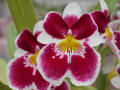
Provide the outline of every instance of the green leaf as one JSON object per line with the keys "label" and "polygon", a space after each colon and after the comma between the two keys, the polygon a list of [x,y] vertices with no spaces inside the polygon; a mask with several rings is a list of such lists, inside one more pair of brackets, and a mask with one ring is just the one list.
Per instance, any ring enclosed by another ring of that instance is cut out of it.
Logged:
{"label": "green leaf", "polygon": [[[7,62],[4,60],[0,58],[0,82],[6,85],[8,85],[8,83],[6,77],[6,72]],[[1,89],[1,88],[0,87],[0,89]]]}
{"label": "green leaf", "polygon": [[14,57],[14,53],[16,49],[15,42],[16,34],[17,36],[16,30],[14,24],[10,23],[12,24],[9,24],[7,32],[7,36],[8,46],[9,55],[11,59]]}
{"label": "green leaf", "polygon": [[[86,86],[83,86],[79,87],[72,87],[71,90],[98,90],[94,87]],[[101,88],[101,90],[102,90],[102,89]]]}
{"label": "green leaf", "polygon": [[106,77],[106,76],[107,75],[103,74],[102,70],[99,74],[99,75],[96,81],[96,88],[99,90],[105,90],[107,86]]}
{"label": "green leaf", "polygon": [[9,11],[10,9],[11,14],[16,26],[18,33],[20,33],[23,29],[27,28],[31,30],[31,32],[33,28],[35,23],[36,23],[37,20],[36,17],[33,6],[32,0],[6,0],[8,5]]}
{"label": "green leaf", "polygon": [[0,90],[13,90],[8,87],[8,86],[1,83],[0,84]]}

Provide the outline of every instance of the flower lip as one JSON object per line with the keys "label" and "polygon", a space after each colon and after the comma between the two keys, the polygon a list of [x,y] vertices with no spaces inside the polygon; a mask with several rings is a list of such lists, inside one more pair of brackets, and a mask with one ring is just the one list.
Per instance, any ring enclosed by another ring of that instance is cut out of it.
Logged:
{"label": "flower lip", "polygon": [[110,40],[112,40],[113,36],[112,33],[108,27],[106,28],[105,29],[105,33],[106,37]]}

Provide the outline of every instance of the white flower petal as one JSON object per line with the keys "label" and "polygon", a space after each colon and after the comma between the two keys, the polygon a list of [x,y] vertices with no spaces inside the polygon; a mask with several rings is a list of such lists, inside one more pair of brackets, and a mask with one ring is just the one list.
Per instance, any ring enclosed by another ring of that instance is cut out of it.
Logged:
{"label": "white flower petal", "polygon": [[74,15],[78,17],[79,18],[80,17],[82,13],[81,9],[77,3],[73,2],[72,2],[66,6],[63,13],[63,18],[67,16],[68,15]]}
{"label": "white flower petal", "polygon": [[112,85],[117,88],[120,88],[120,76],[118,76],[111,79],[111,81]]}
{"label": "white flower petal", "polygon": [[101,43],[105,43],[105,41],[102,36],[101,36],[97,30],[96,31],[93,35],[88,38],[89,39],[88,44],[92,47],[94,47],[100,45]]}
{"label": "white flower petal", "polygon": [[102,11],[107,10],[108,10],[108,7],[105,1],[104,0],[100,0],[100,4]]}
{"label": "white flower petal", "polygon": [[33,34],[36,34],[34,33],[38,32],[45,30],[43,28],[43,21],[42,20],[38,21],[35,25],[33,30]]}

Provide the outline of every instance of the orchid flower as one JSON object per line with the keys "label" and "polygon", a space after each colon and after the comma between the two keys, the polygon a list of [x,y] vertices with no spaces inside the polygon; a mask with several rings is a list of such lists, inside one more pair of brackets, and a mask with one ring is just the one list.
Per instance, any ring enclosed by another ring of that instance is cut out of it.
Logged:
{"label": "orchid flower", "polygon": [[90,14],[86,13],[82,15],[79,5],[73,2],[69,4],[68,4],[64,10],[63,15],[63,17],[56,12],[50,11],[46,16],[43,22],[38,22],[36,25],[36,29],[34,30],[42,30],[41,34],[38,37],[38,41],[44,44],[49,44],[42,48],[37,57],[37,63],[39,72],[40,72],[44,79],[48,81],[54,85],[60,85],[63,81],[65,77],[69,77],[70,78],[72,83],[77,86],[82,86],[91,85],[96,79],[98,75],[100,68],[101,65],[100,60],[100,56],[98,52],[93,48],[91,47],[98,45],[103,41],[98,38],[99,34],[97,30],[98,29],[95,23]]}
{"label": "orchid flower", "polygon": [[120,36],[120,32],[118,32],[111,29],[114,27],[111,27],[111,24],[115,23],[113,22],[115,21],[111,22],[109,15],[109,13],[107,5],[104,1],[105,0],[100,0],[100,4],[102,9],[102,11],[96,11],[91,13],[92,16],[94,20],[98,27],[98,30],[101,36],[101,39],[102,37],[105,42],[106,40],[108,44],[115,55],[118,59],[119,61],[120,59],[120,52],[119,54],[120,50],[119,52],[120,48],[120,39],[119,41]]}
{"label": "orchid flower", "polygon": [[40,50],[44,45],[38,42],[37,39],[36,39],[40,32],[35,32],[33,36],[32,34],[29,30],[25,29],[20,35],[19,34],[16,40],[16,44],[18,48],[18,49],[15,53],[15,58],[9,62],[7,72],[8,77],[9,85],[12,89],[17,90],[69,90],[69,87],[66,81],[63,82],[60,86],[56,87],[53,88],[55,89],[52,89],[52,85],[50,83],[43,79],[43,78],[39,72],[37,68],[36,62],[36,58],[38,54],[40,51]]}
{"label": "orchid flower", "polygon": [[115,77],[111,79],[111,82],[113,86],[120,89],[120,64],[118,64],[117,69],[118,70],[116,70],[118,75]]}

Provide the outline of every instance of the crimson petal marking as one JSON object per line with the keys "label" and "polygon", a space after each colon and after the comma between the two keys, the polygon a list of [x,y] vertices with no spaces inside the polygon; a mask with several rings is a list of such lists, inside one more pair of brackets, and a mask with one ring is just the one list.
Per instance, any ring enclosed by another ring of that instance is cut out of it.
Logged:
{"label": "crimson petal marking", "polygon": [[71,29],[73,34],[76,35],[76,39],[81,39],[86,38],[90,36],[97,30],[97,26],[96,25],[93,21],[90,15],[89,14],[85,14],[83,15],[82,15],[78,21],[73,25]]}
{"label": "crimson petal marking", "polygon": [[71,56],[70,71],[72,77],[70,77],[73,84],[78,85],[76,86],[86,85],[90,85],[94,82],[97,77],[98,73],[100,69],[101,64],[100,63],[100,55],[92,48],[87,45],[84,46],[86,46],[85,51],[84,57],[85,56],[83,59],[81,56],[77,55],[73,55]]}
{"label": "crimson petal marking", "polygon": [[34,53],[36,48],[36,46],[38,43],[34,36],[32,34],[28,29],[26,29],[19,35],[18,36],[16,39],[16,45],[20,48],[29,52],[30,52]]}
{"label": "crimson petal marking", "polygon": [[[38,69],[36,72],[37,72],[35,76],[33,76],[33,68],[29,67],[25,67],[24,61],[25,63],[24,57],[25,56],[21,57],[20,57],[16,59],[9,62],[8,69],[7,69],[8,71],[7,76],[8,74],[8,78],[9,84],[11,88],[16,90],[17,89],[22,90],[27,88],[31,88],[30,87],[34,82],[37,88],[38,87],[38,90],[46,90],[47,86],[48,87],[49,83],[42,78],[42,76],[38,73]],[[46,86],[41,88],[39,87],[42,86],[43,86],[46,85]],[[40,86],[39,86],[37,85],[41,85]]]}
{"label": "crimson petal marking", "polygon": [[52,85],[51,90],[70,90],[70,87],[67,81],[65,81],[59,86],[55,86],[57,87],[53,86]]}
{"label": "crimson petal marking", "polygon": [[43,22],[43,27],[47,33],[51,35],[53,37],[59,39],[63,39],[64,37],[64,35],[66,35],[68,31],[68,27],[66,23],[65,23],[63,19],[58,13],[54,12],[49,12],[46,18],[45,19],[44,24]]}
{"label": "crimson petal marking", "polygon": [[49,85],[49,83],[43,79],[38,70],[37,69],[36,74],[34,78],[34,81],[36,85],[36,86],[38,89],[39,90],[47,90]]}
{"label": "crimson petal marking", "polygon": [[120,77],[120,64],[118,64],[117,68],[117,72]]}
{"label": "crimson petal marking", "polygon": [[50,43],[52,44],[49,44],[42,48],[37,58],[37,63],[39,72],[40,72],[44,79],[50,82],[51,84],[56,85],[60,85],[63,81],[64,78],[67,71],[67,57],[68,59],[67,55],[65,55],[62,57],[55,52],[55,45],[56,47],[55,43]]}
{"label": "crimson petal marking", "polygon": [[118,49],[120,50],[120,32],[114,32],[114,35],[115,43]]}
{"label": "crimson petal marking", "polygon": [[64,20],[70,29],[77,21],[78,19],[78,17],[74,15],[66,15],[68,16],[64,17]]}
{"label": "crimson petal marking", "polygon": [[91,14],[93,18],[94,19],[96,24],[97,24],[98,28],[98,30],[100,33],[104,33],[105,31],[105,29],[110,21],[110,17],[108,16],[108,12],[106,11],[103,12],[99,11],[94,11],[96,12],[92,12]]}

